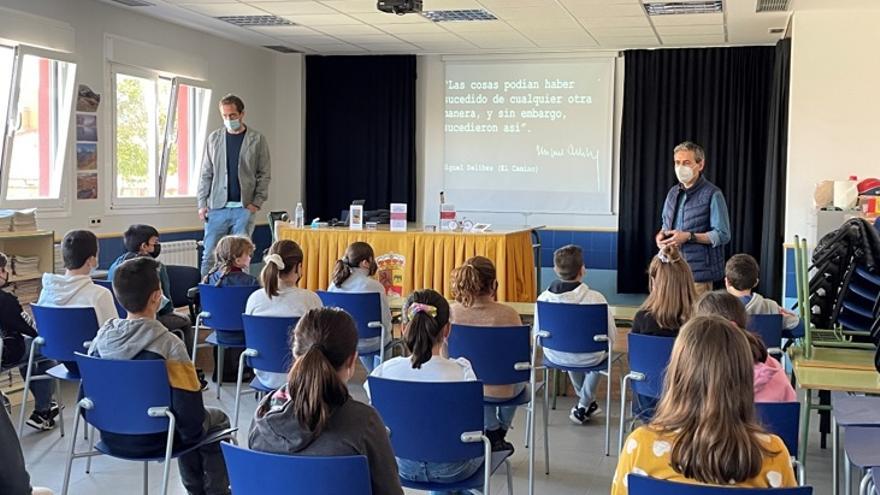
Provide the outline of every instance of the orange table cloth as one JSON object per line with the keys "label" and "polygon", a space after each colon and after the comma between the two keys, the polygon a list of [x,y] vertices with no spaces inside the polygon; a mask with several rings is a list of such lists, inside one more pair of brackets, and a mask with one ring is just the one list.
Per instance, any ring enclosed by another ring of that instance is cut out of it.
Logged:
{"label": "orange table cloth", "polygon": [[297,242],[303,250],[305,257],[303,279],[299,286],[314,290],[326,290],[335,264],[343,255],[348,245],[356,241],[368,242],[373,248],[378,261],[393,259],[398,273],[402,275],[401,295],[405,297],[414,290],[431,287],[450,299],[451,271],[472,256],[481,255],[492,259],[498,269],[498,301],[533,302],[536,297],[535,265],[530,230],[515,230],[480,233],[448,232],[426,232],[412,228],[406,232],[390,232],[387,228],[378,230],[350,230],[346,228],[296,229],[286,222],[276,222],[276,239],[288,239]]}

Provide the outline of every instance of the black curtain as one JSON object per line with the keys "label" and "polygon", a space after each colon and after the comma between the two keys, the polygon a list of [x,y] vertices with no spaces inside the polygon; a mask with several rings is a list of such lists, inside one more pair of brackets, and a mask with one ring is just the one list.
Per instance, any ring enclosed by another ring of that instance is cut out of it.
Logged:
{"label": "black curtain", "polygon": [[777,48],[753,47],[652,50],[634,50],[625,52],[625,73],[620,166],[620,206],[618,258],[629,260],[618,267],[618,291],[624,293],[643,293],[647,291],[646,267],[656,251],[654,236],[661,224],[660,217],[667,192],[676,181],[673,169],[673,147],[682,141],[689,140],[701,144],[706,150],[705,176],[724,191],[731,220],[731,243],[726,246],[726,255],[749,252],[761,263],[764,276],[759,290],[771,297],[778,297],[778,292],[767,290],[781,272],[781,258],[772,256],[774,239],[768,239],[768,234],[779,235],[776,249],[781,257],[781,232],[783,219],[784,143],[778,143],[786,128],[772,110],[786,115],[787,98],[773,97],[777,87],[774,77]]}
{"label": "black curtain", "polygon": [[346,211],[353,200],[366,199],[365,210],[387,209],[392,202],[407,203],[409,220],[415,220],[416,185],[415,124],[416,110],[416,56],[306,56],[306,220],[316,217],[324,219],[338,218],[342,209]]}

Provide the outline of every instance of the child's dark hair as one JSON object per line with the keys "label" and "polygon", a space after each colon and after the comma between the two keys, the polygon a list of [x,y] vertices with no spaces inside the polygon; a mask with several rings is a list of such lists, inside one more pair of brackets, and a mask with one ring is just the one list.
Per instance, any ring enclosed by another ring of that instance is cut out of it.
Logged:
{"label": "child's dark hair", "polygon": [[[407,319],[404,334],[404,341],[411,354],[411,361],[413,369],[419,369],[423,364],[431,359],[433,347],[442,339],[444,327],[449,323],[450,311],[448,301],[439,293],[431,289],[424,289],[412,293],[407,299],[403,308],[403,313]],[[432,310],[436,310],[436,314],[432,314]]]}
{"label": "child's dark hair", "polygon": [[253,253],[255,249],[253,242],[248,237],[237,235],[228,235],[220,239],[216,245],[214,253],[216,261],[214,266],[205,277],[203,281],[207,282],[213,273],[220,272],[221,276],[214,285],[221,286],[224,278],[230,273],[236,259],[244,255]]}
{"label": "child's dark hair", "polygon": [[747,330],[748,315],[742,302],[735,296],[725,291],[713,291],[703,295],[696,305],[696,316],[720,316],[734,324],[746,334],[755,362],[765,362],[768,356],[766,345],[758,335]]}
{"label": "child's dark hair", "polygon": [[757,286],[760,268],[755,258],[750,255],[741,253],[733,256],[728,260],[725,266],[725,275],[729,284],[737,290],[751,290]]}
{"label": "child's dark hair", "polygon": [[7,268],[9,260],[7,255],[4,253],[0,252],[0,269],[2,269]]}
{"label": "child's dark hair", "polygon": [[374,275],[378,269],[375,260],[374,250],[367,242],[355,242],[348,246],[342,259],[337,261],[331,278],[334,285],[338,287],[350,277],[352,269],[359,267],[363,261],[372,261],[369,273],[370,276]]}
{"label": "child's dark hair", "polygon": [[86,230],[71,230],[65,234],[61,244],[62,256],[64,268],[74,270],[83,267],[88,259],[93,256],[97,257],[98,253],[98,242],[97,238],[93,232]]}
{"label": "child's dark hair", "polygon": [[136,257],[122,263],[115,270],[112,284],[115,295],[120,304],[129,312],[138,313],[145,310],[153,293],[161,288],[158,271],[160,263],[149,257]]}
{"label": "child's dark hair", "polygon": [[581,246],[570,244],[557,249],[554,253],[554,267],[559,278],[565,281],[572,281],[576,279],[580,273],[580,271],[584,266],[583,252]]}
{"label": "child's dark hair", "polygon": [[338,377],[338,372],[357,351],[357,332],[355,322],[349,314],[339,308],[319,308],[310,310],[300,319],[293,332],[294,341],[292,350],[295,361],[288,375],[288,392],[293,403],[293,411],[301,426],[317,437],[326,425],[335,409],[345,403],[349,396],[347,385]]}
{"label": "child's dark hair", "polygon": [[155,227],[149,225],[139,224],[133,224],[123,233],[124,245],[127,251],[133,253],[139,253],[142,244],[149,244],[150,239],[154,237],[158,237],[159,233]]}
{"label": "child's dark hair", "polygon": [[303,251],[297,243],[291,240],[278,240],[271,245],[267,254],[264,258],[264,266],[261,272],[261,281],[264,289],[270,299],[279,294],[279,277],[287,274],[295,270],[302,264],[304,257]]}
{"label": "child's dark hair", "polygon": [[475,256],[465,261],[465,263],[452,271],[452,286],[451,291],[454,299],[465,307],[471,307],[478,296],[489,294],[497,288],[497,281],[496,268],[491,260],[482,256]]}

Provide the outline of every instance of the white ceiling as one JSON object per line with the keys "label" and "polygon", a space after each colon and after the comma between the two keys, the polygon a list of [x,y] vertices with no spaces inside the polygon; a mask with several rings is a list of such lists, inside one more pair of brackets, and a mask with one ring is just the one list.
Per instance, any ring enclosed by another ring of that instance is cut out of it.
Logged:
{"label": "white ceiling", "polygon": [[[453,54],[541,52],[664,47],[769,44],[778,40],[782,34],[769,34],[769,28],[786,28],[790,12],[755,13],[756,0],[725,0],[723,13],[673,16],[646,16],[641,0],[424,0],[424,10],[486,9],[499,19],[492,21],[435,23],[415,14],[400,16],[378,12],[375,0],[148,0],[157,5],[148,7],[125,8],[252,45],[283,45],[305,53],[328,54]],[[219,16],[272,14],[295,22],[296,26],[282,26],[243,28],[215,19]],[[102,0],[117,6],[112,0]]]}

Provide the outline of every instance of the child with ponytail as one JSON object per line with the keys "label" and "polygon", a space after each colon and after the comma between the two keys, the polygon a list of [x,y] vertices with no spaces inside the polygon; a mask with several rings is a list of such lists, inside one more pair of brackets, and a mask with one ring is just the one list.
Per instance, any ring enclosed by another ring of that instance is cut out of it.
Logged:
{"label": "child with ponytail", "polygon": [[[391,342],[391,314],[384,286],[374,277],[378,269],[373,249],[367,242],[354,242],[347,248],[343,257],[336,262],[331,279],[331,283],[328,289],[329,292],[374,293],[380,293],[381,312],[384,338],[387,348]],[[380,337],[358,340],[358,352],[362,353],[378,351],[381,345]],[[372,372],[379,364],[379,355],[373,356],[360,357],[361,361],[368,373]]]}
{"label": "child with ponytail", "polygon": [[[522,325],[520,317],[516,310],[495,300],[498,286],[495,267],[492,261],[482,256],[476,256],[469,259],[461,266],[452,271],[452,293],[455,300],[450,306],[450,321],[454,324],[477,326],[515,326]],[[487,436],[492,443],[494,451],[513,450],[513,445],[505,440],[506,433],[510,429],[517,407],[513,406],[484,406],[484,424]],[[504,402],[518,396],[525,388],[528,383],[515,383],[517,384],[484,386],[484,394],[487,401]]]}
{"label": "child with ponytail", "polygon": [[295,361],[288,375],[288,384],[265,398],[259,405],[249,431],[248,445],[251,449],[270,453],[319,456],[365,455],[369,464],[372,493],[396,495],[403,494],[393,453],[383,421],[372,407],[352,399],[345,384],[354,372],[357,354],[357,332],[354,320],[342,310],[331,308],[321,308],[308,311],[300,320],[294,330],[293,354]]}
{"label": "child with ponytail", "polygon": [[[264,265],[260,277],[263,290],[253,292],[247,302],[245,313],[249,315],[275,317],[300,317],[310,310],[322,307],[321,299],[314,292],[296,287],[301,275],[304,258],[303,251],[296,242],[289,240],[280,240],[273,243],[264,259]],[[258,380],[266,387],[276,389],[282,387],[287,381],[287,374],[255,370]]]}
{"label": "child with ponytail", "polygon": [[247,272],[255,249],[253,242],[247,237],[238,235],[230,235],[222,238],[217,244],[214,252],[216,264],[203,279],[203,283],[214,285],[218,287],[229,286],[254,286],[259,285],[258,280]]}
{"label": "child with ponytail", "polygon": [[[404,305],[403,312],[405,321],[404,341],[411,354],[411,357],[395,357],[383,363],[372,372],[373,376],[405,381],[438,382],[475,381],[476,377],[469,361],[464,358],[450,359],[442,355],[442,349],[451,329],[449,304],[442,295],[431,289],[423,289],[415,292],[409,296]],[[469,478],[480,468],[484,459],[481,457],[462,462],[441,463],[397,458],[400,475],[405,479],[420,482],[451,483]],[[430,492],[451,494],[455,492]]]}

